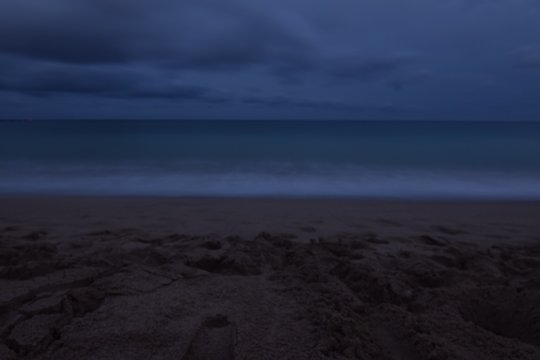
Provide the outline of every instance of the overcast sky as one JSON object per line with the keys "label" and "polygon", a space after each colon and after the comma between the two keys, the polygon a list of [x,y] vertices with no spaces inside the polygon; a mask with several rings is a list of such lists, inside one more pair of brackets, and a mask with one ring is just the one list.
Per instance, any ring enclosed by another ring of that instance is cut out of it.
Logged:
{"label": "overcast sky", "polygon": [[1,0],[0,5],[0,118],[156,118],[165,119],[213,118],[251,119],[377,119],[540,120],[540,2],[536,0],[142,0]]}

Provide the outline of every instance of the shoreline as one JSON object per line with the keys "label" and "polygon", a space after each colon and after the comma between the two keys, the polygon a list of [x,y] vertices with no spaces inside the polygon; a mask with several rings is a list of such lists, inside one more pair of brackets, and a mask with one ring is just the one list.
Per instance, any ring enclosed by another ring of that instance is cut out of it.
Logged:
{"label": "shoreline", "polygon": [[[540,236],[540,201],[498,200],[426,200],[378,199],[261,197],[257,198],[175,197],[89,196],[0,196],[0,225],[10,226],[22,224],[30,229],[51,228],[67,231],[101,226],[105,228],[132,228],[152,232],[172,232],[199,235],[213,233],[246,236],[254,236],[261,232],[291,233],[303,241],[313,238],[347,232],[355,233],[377,232],[385,235],[402,236],[415,235],[422,232],[432,232],[435,226],[463,228],[470,235],[466,240],[472,240],[476,236],[482,241],[503,240],[514,233],[509,230],[514,222],[519,228],[519,241],[533,240]],[[490,233],[496,235],[494,240],[489,238]]]}
{"label": "shoreline", "polygon": [[498,202],[505,203],[509,202],[520,203],[540,203],[540,199],[535,198],[515,197],[465,196],[442,196],[438,197],[434,196],[385,196],[341,195],[264,195],[164,195],[102,194],[68,194],[26,193],[0,193],[0,200],[17,198],[22,199],[28,198],[55,199],[61,198],[68,199],[85,199],[89,198],[102,199],[123,199],[127,198],[136,199],[163,199],[186,200],[295,200],[333,200],[373,202],[400,202],[423,203],[427,202],[442,203],[450,203],[461,202],[472,203],[487,203]]}

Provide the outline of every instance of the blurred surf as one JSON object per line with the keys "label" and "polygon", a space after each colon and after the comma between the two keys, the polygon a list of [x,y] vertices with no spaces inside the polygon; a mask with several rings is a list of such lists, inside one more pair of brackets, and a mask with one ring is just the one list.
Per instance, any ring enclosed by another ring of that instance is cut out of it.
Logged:
{"label": "blurred surf", "polygon": [[540,123],[511,122],[426,122],[276,121],[37,121],[33,122],[0,122],[0,192],[6,194],[156,195],[231,196],[321,196],[398,197],[463,197],[540,199]]}

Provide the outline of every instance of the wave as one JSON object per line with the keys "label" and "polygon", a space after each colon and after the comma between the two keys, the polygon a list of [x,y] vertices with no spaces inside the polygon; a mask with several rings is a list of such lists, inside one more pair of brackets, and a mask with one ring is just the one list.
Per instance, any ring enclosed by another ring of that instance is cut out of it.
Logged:
{"label": "wave", "polygon": [[0,180],[0,192],[6,194],[54,194],[77,195],[134,195],[167,196],[315,196],[380,197],[449,198],[540,199],[540,175],[533,173],[514,173],[411,169],[381,169],[350,166],[312,166],[299,168],[283,165],[250,169],[225,169],[216,167],[180,168],[169,169],[145,167],[89,167],[85,166],[35,167],[3,168]]}

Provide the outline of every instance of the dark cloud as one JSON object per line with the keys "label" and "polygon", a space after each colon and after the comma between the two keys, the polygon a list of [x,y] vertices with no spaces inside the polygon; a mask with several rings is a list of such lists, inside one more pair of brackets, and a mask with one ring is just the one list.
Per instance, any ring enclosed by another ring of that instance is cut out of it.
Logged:
{"label": "dark cloud", "polygon": [[[0,31],[3,35],[0,39],[0,51],[5,53],[25,56],[33,58],[75,63],[117,62],[126,61],[130,58],[129,50],[124,41],[129,32],[122,30],[122,24],[118,19],[99,11],[99,6],[93,6],[90,1],[79,1],[47,0],[41,1],[24,0],[15,2],[0,2]],[[96,1],[96,5],[102,2]]]}
{"label": "dark cloud", "polygon": [[146,99],[151,98],[158,99],[181,100],[194,101],[215,104],[220,104],[228,102],[232,100],[224,94],[222,94],[216,91],[205,87],[199,86],[175,85],[162,88],[137,88],[123,94],[123,96],[130,98],[144,98]]}
{"label": "dark cloud", "polygon": [[0,52],[42,59],[71,63],[124,63],[147,61],[183,68],[218,69],[257,64],[285,66],[308,62],[309,52],[316,51],[316,45],[310,37],[308,30],[303,30],[296,19],[288,19],[267,2],[231,0],[225,3],[220,0],[179,1],[165,0],[146,1],[138,0],[21,0],[14,2],[1,2],[0,10]]}
{"label": "dark cloud", "polygon": [[91,94],[114,94],[135,86],[136,82],[134,78],[123,72],[117,72],[100,69],[79,68],[72,66],[57,66],[43,65],[39,66],[35,64],[15,68],[11,68],[9,72],[3,72],[0,82],[0,90],[16,92],[36,96],[45,96],[56,93]]}
{"label": "dark cloud", "polygon": [[[395,77],[393,87],[402,87],[406,83],[403,74],[417,58],[409,54],[389,52],[375,56],[363,54],[361,49],[337,54],[323,41],[322,32],[299,11],[293,11],[282,4],[261,0],[156,0],[152,1],[140,0],[21,0],[0,2],[0,52],[18,58],[20,63],[37,63],[38,67],[20,71],[0,81],[0,87],[5,90],[42,96],[54,94],[82,94],[113,97],[198,99],[223,103],[227,98],[220,95],[208,95],[200,89],[195,91],[173,83],[164,75],[154,74],[154,79],[142,79],[141,75],[129,69],[145,66],[159,73],[167,70],[206,73],[262,68],[282,85],[295,85],[314,76],[329,76],[339,81],[348,80],[367,82],[383,80],[389,82]],[[63,68],[51,66],[39,66],[40,62],[65,64]]]}
{"label": "dark cloud", "polygon": [[4,58],[0,63],[0,90],[32,96],[43,97],[55,95],[77,95],[116,98],[144,98],[197,101],[216,103],[228,101],[226,97],[213,90],[200,86],[194,86],[179,84],[159,75],[147,73],[143,71],[116,67],[69,65],[62,65],[46,62],[30,62],[14,58],[8,59]]}
{"label": "dark cloud", "polygon": [[399,72],[416,61],[418,57],[412,54],[397,54],[391,55],[374,57],[355,55],[342,56],[331,60],[326,64],[327,68],[329,74],[340,79],[351,79],[367,81],[376,80]]}
{"label": "dark cloud", "polygon": [[339,102],[310,100],[289,98],[282,96],[265,97],[255,96],[247,96],[242,99],[242,102],[249,105],[254,105],[270,107],[294,107],[298,108],[325,109],[343,110],[360,109],[360,106]]}
{"label": "dark cloud", "polygon": [[140,0],[21,0],[0,3],[0,53],[22,56],[34,59],[86,65],[105,64],[130,65],[136,63],[145,63],[154,66],[187,70],[214,71],[236,69],[258,66],[270,69],[270,73],[287,83],[296,83],[303,74],[313,71],[326,73],[338,78],[353,78],[357,80],[367,81],[380,78],[400,70],[413,60],[412,56],[399,54],[381,55],[376,57],[363,55],[357,51],[353,54],[335,55],[321,40],[321,34],[303,17],[291,11],[285,11],[281,5],[266,1],[230,0],[226,2],[219,0],[156,0],[151,2]]}
{"label": "dark cloud", "polygon": [[348,112],[353,111],[359,113],[363,112],[380,113],[389,113],[401,111],[402,109],[391,105],[375,106],[369,106],[336,101],[318,100],[291,98],[283,96],[271,96],[267,97],[259,96],[248,96],[243,98],[242,97],[242,102],[249,105],[254,105],[275,108],[283,107],[288,108],[298,108],[327,110],[344,111]]}

